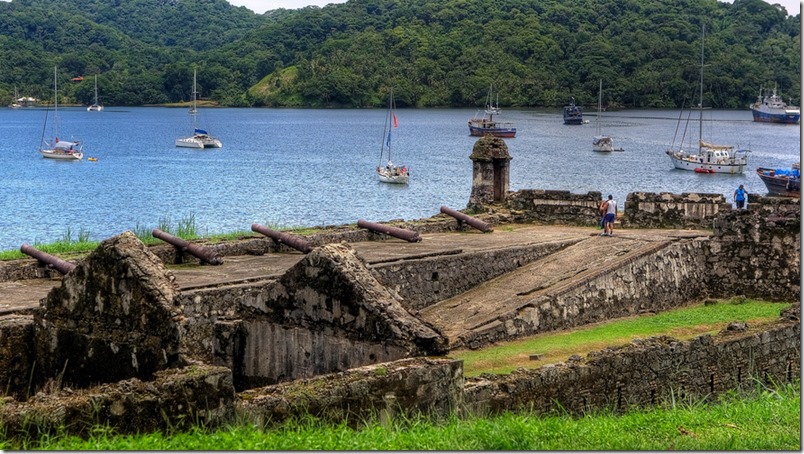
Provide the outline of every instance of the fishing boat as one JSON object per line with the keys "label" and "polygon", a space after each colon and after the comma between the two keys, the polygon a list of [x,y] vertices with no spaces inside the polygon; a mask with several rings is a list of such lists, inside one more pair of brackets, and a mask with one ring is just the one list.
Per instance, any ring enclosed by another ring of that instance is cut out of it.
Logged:
{"label": "fishing boat", "polygon": [[222,148],[222,142],[217,138],[210,135],[206,130],[200,129],[197,126],[197,115],[198,113],[196,103],[197,98],[196,79],[197,74],[194,68],[192,100],[192,107],[190,112],[192,117],[193,127],[193,136],[176,139],[175,146],[177,147],[201,149],[208,148]]}
{"label": "fishing boat", "polygon": [[[391,89],[389,96],[389,103],[384,124],[383,139],[381,142],[380,159],[380,164],[376,169],[379,181],[384,183],[399,184],[407,184],[410,176],[408,168],[404,165],[400,166],[396,165],[392,162],[392,131],[398,127],[398,122],[395,112],[396,108],[393,93]],[[384,160],[388,160],[384,167],[382,164]]]}
{"label": "fishing boat", "polygon": [[612,138],[608,135],[602,133],[601,118],[602,120],[602,78],[600,82],[598,106],[598,112],[596,120],[596,133],[593,139],[592,145],[593,147],[593,151],[601,152],[624,151],[621,149],[615,149]]}
{"label": "fishing boat", "polygon": [[578,125],[583,124],[583,115],[581,107],[575,104],[575,99],[576,98],[572,97],[568,105],[564,106],[563,111],[563,118],[564,124],[571,125]]}
{"label": "fishing boat", "polygon": [[801,179],[800,168],[800,162],[795,162],[790,169],[781,169],[765,168],[761,167],[756,169],[757,174],[767,188],[769,195],[771,195],[800,198],[800,192]]}
{"label": "fishing boat", "polygon": [[[678,169],[710,174],[716,173],[735,174],[743,174],[747,166],[750,150],[744,149],[736,149],[732,146],[708,143],[703,140],[703,86],[704,52],[704,42],[705,30],[702,28],[700,80],[699,97],[700,101],[697,107],[699,114],[698,137],[697,150],[683,150],[680,145],[679,149],[674,149],[675,139],[670,148],[665,151],[672,161],[674,168]],[[677,126],[675,134],[679,132]],[[684,142],[683,137],[680,143]]]}
{"label": "fishing boat", "polygon": [[775,86],[770,96],[767,95],[767,89],[763,98],[763,89],[760,87],[760,92],[755,103],[750,106],[752,113],[754,122],[782,123],[787,124],[798,124],[800,121],[800,107],[789,105],[784,102],[781,97],[776,94]]}
{"label": "fishing boat", "polygon": [[500,109],[497,94],[497,100],[494,99],[493,86],[490,86],[485,105],[484,113],[479,117],[477,112],[474,117],[468,121],[470,135],[481,137],[485,135],[490,135],[503,138],[514,138],[516,135],[516,129],[511,122],[502,122],[494,120],[494,115],[502,114]]}
{"label": "fishing boat", "polygon": [[45,132],[47,128],[48,120],[47,110],[43,127],[42,136],[40,141],[39,152],[44,158],[75,161],[83,159],[83,144],[76,140],[61,140],[58,138],[59,134],[58,101],[57,67],[54,67],[54,109],[52,125],[53,140],[49,141],[45,139]]}
{"label": "fishing boat", "polygon": [[93,104],[87,107],[87,111],[93,112],[99,112],[103,110],[103,106],[98,103],[98,94],[97,75],[95,75],[94,96],[94,100]]}

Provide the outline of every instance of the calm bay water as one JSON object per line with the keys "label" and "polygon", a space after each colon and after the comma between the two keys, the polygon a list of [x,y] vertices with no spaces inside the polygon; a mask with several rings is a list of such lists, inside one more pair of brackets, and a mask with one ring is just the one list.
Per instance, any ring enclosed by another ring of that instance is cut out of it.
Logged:
{"label": "calm bay water", "polygon": [[[191,134],[192,124],[186,108],[107,108],[104,112],[90,113],[83,109],[60,109],[62,138],[72,135],[85,141],[85,161],[59,162],[41,158],[37,150],[46,111],[0,109],[1,147],[5,157],[0,184],[0,250],[17,249],[22,243],[49,242],[62,238],[69,229],[75,239],[80,230],[99,240],[137,227],[151,229],[167,218],[175,222],[193,215],[201,234],[249,230],[252,222],[283,227],[331,225],[367,220],[415,219],[436,214],[442,204],[462,210],[468,201],[472,174],[469,155],[476,138],[469,137],[466,122],[476,111],[465,109],[398,110],[399,126],[394,143],[394,161],[412,169],[408,187],[378,183],[373,169],[381,163],[379,154],[385,110],[202,109],[198,125],[223,140],[223,149],[191,150],[174,147],[175,138]],[[558,189],[581,193],[594,190],[613,195],[622,204],[628,192],[698,192],[730,194],[741,183],[751,192],[766,194],[765,186],[753,172],[754,167],[788,167],[800,158],[800,126],[752,123],[750,111],[713,111],[707,114],[704,130],[705,140],[752,149],[749,171],[740,176],[699,174],[674,169],[664,150],[672,143],[679,111],[625,111],[606,113],[602,120],[603,128],[626,151],[604,154],[591,152],[591,139],[595,132],[595,119],[582,126],[564,126],[557,110],[505,110],[501,119],[516,122],[518,138],[506,140],[511,156],[511,189]],[[87,156],[98,157],[98,162],[86,161]]]}

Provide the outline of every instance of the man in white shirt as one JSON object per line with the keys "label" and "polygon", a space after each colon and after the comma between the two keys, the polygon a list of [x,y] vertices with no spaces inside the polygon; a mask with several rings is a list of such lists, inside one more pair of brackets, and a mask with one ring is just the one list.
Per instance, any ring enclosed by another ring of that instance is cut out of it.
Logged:
{"label": "man in white shirt", "polygon": [[605,213],[603,221],[603,226],[604,230],[599,236],[613,236],[613,224],[616,218],[616,214],[618,213],[617,206],[617,202],[614,200],[612,195],[608,195],[608,200],[603,204],[602,209],[605,210]]}

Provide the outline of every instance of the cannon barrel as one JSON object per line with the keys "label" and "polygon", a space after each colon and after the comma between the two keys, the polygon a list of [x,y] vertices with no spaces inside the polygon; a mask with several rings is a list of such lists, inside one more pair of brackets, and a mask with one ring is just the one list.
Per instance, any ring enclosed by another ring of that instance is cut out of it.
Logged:
{"label": "cannon barrel", "polygon": [[367,221],[360,219],[357,223],[358,227],[368,229],[378,233],[382,233],[411,242],[416,242],[421,241],[418,232],[414,231]]}
{"label": "cannon barrel", "polygon": [[278,243],[283,243],[294,249],[306,254],[310,252],[313,248],[313,247],[308,241],[301,237],[273,230],[259,224],[255,223],[251,225],[251,230],[266,236]]}
{"label": "cannon barrel", "polygon": [[453,217],[459,221],[467,224],[485,233],[493,231],[493,228],[487,223],[481,220],[452,209],[446,206],[441,206],[440,209],[441,213],[443,213]]}
{"label": "cannon barrel", "polygon": [[20,248],[21,252],[38,260],[47,266],[47,267],[55,269],[61,273],[66,274],[73,270],[76,266],[75,264],[65,261],[45,252],[39,250],[25,243]]}
{"label": "cannon barrel", "polygon": [[185,240],[172,235],[157,228],[152,231],[153,236],[166,242],[183,251],[186,251],[202,261],[212,265],[219,265],[223,263],[223,261],[215,251],[203,246],[193,244]]}

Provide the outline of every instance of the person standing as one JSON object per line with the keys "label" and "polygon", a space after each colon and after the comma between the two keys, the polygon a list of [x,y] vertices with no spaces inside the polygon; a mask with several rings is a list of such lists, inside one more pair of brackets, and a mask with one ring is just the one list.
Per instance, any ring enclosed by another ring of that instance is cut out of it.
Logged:
{"label": "person standing", "polygon": [[605,211],[605,215],[603,221],[604,232],[599,235],[602,236],[613,236],[613,225],[616,219],[616,214],[618,213],[617,206],[617,202],[614,200],[612,195],[608,195],[608,199],[602,206]]}
{"label": "person standing", "polygon": [[748,196],[747,192],[744,188],[744,185],[741,184],[735,191],[733,197],[734,201],[736,205],[737,209],[746,209],[746,203]]}

